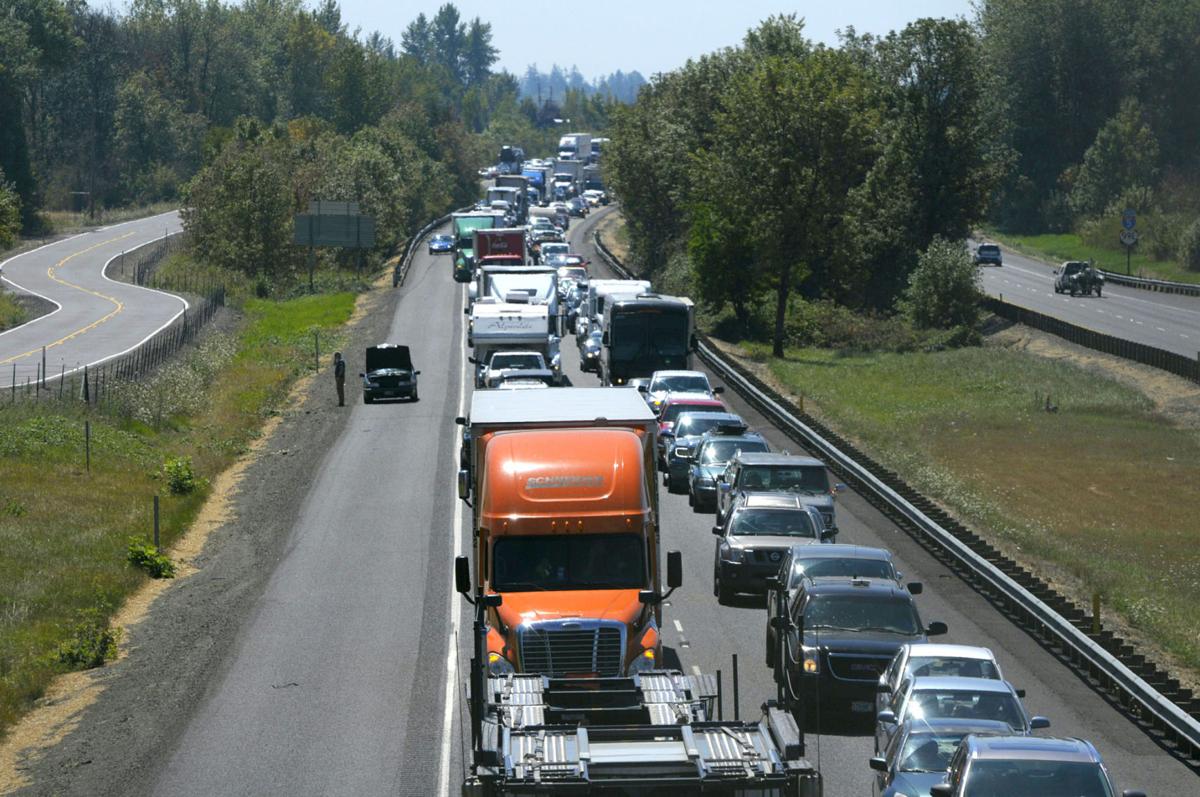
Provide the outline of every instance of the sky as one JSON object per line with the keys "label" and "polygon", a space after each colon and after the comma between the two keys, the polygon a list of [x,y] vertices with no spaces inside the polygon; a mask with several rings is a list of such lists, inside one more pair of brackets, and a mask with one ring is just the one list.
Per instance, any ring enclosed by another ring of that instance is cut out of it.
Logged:
{"label": "sky", "polygon": [[[852,26],[860,33],[884,34],[920,17],[973,17],[970,0],[842,0],[785,4],[751,0],[498,0],[453,0],[465,20],[477,16],[492,25],[493,43],[500,51],[499,66],[519,76],[534,62],[546,72],[553,62],[565,67],[575,64],[588,80],[617,71],[639,71],[646,77],[682,66],[688,59],[739,43],[746,31],[773,14],[794,13],[805,19],[808,38],[835,45],[837,30]],[[399,44],[403,30],[419,12],[431,17],[444,0],[384,0],[341,0],[342,18],[349,28],[361,27],[364,34],[377,30]]]}

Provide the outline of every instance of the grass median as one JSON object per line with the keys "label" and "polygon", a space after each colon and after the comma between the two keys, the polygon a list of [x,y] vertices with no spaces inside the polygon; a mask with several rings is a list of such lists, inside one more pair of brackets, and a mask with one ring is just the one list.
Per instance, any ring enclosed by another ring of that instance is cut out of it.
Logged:
{"label": "grass median", "polygon": [[842,355],[825,350],[791,349],[783,359],[773,359],[766,344],[746,343],[739,347],[747,356],[765,366],[776,381],[805,398],[806,405],[924,493],[942,502],[965,520],[1050,576],[1065,574],[1084,593],[1072,596],[1085,606],[1093,590],[1100,592],[1106,605],[1193,670],[1200,670],[1200,620],[1194,608],[1200,598],[1200,530],[1193,521],[1200,513],[1200,440],[1195,429],[1182,429],[1161,418],[1145,395],[1112,379],[1069,364],[995,346],[926,353]]}
{"label": "grass median", "polygon": [[[1099,267],[1111,272],[1122,274],[1126,273],[1126,257],[1123,249],[1093,246],[1085,243],[1079,235],[1071,233],[1030,235],[1002,234],[989,230],[988,237],[1026,255],[1055,264],[1070,260],[1094,260]],[[1157,260],[1141,251],[1135,250],[1130,257],[1129,268],[1132,275],[1178,282],[1200,283],[1200,273],[1186,270],[1174,261]]]}
{"label": "grass median", "polygon": [[[108,388],[112,402],[102,412],[69,403],[20,403],[0,409],[0,735],[41,695],[55,674],[77,668],[112,641],[104,639],[109,616],[148,576],[126,563],[130,538],[151,536],[153,495],[160,495],[163,548],[168,547],[187,527],[206,498],[209,480],[231,464],[259,433],[265,420],[278,409],[296,378],[314,367],[314,331],[320,334],[324,366],[356,304],[353,291],[341,291],[277,301],[245,298],[235,322],[208,331],[197,348],[187,350],[146,382]],[[85,462],[84,421],[92,427],[90,471]]]}

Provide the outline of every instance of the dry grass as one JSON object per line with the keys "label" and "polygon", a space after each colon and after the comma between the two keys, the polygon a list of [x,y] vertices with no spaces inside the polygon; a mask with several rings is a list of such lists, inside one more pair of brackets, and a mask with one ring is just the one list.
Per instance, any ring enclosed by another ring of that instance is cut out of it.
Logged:
{"label": "dry grass", "polygon": [[[1200,617],[1193,610],[1200,598],[1200,530],[1194,520],[1200,512],[1200,437],[1194,429],[1180,428],[1157,415],[1153,403],[1135,388],[1064,362],[991,347],[932,353],[840,356],[817,350],[790,350],[785,360],[772,360],[766,347],[748,344],[743,348],[793,393],[805,395],[808,405],[921,490],[1028,561],[1043,562],[1050,572],[1066,573],[1083,594],[1073,596],[1085,604],[1092,589],[1103,594],[1106,605],[1192,670],[1200,670]],[[1047,393],[1057,412],[1044,410]]]}
{"label": "dry grass", "polygon": [[[207,487],[187,496],[172,496],[161,481],[162,462],[171,457],[190,457],[199,476],[211,480],[241,454],[285,396],[294,376],[312,367],[312,330],[319,329],[332,346],[354,307],[354,294],[342,293],[278,302],[247,300],[244,319],[236,333],[214,333],[207,345],[160,372],[152,382],[126,389],[105,413],[87,412],[73,405],[27,403],[0,410],[0,734],[41,695],[52,678],[66,669],[57,656],[78,613],[99,607],[108,615],[147,577],[126,563],[125,554],[130,536],[152,534],[152,495],[161,494],[163,543],[168,546],[190,523],[206,497]],[[84,419],[90,420],[92,431],[91,471],[84,470]]]}

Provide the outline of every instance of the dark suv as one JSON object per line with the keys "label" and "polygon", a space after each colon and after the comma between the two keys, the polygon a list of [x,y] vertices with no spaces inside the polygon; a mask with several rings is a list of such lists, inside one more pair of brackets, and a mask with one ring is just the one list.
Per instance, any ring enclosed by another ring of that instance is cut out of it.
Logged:
{"label": "dark suv", "polygon": [[783,655],[776,658],[787,668],[787,677],[800,696],[805,719],[819,721],[821,717],[845,716],[846,710],[868,723],[874,718],[875,694],[880,677],[901,645],[946,633],[945,623],[923,624],[911,594],[891,579],[831,579],[805,580],[794,596],[788,612],[790,622],[783,636]]}
{"label": "dark suv", "polygon": [[759,433],[747,430],[738,432],[731,428],[719,426],[705,434],[694,448],[689,462],[688,479],[689,504],[696,512],[713,512],[716,508],[718,478],[724,471],[731,460],[743,452],[768,452],[770,448],[766,440]]}
{"label": "dark suv", "polygon": [[826,528],[820,512],[795,495],[786,493],[755,493],[743,496],[727,514],[725,523],[713,527],[713,532],[717,537],[714,556],[714,594],[722,604],[727,603],[735,592],[763,593],[768,579],[778,576],[784,557],[791,554],[795,545],[828,543],[834,533]]}
{"label": "dark suv", "polygon": [[366,349],[365,360],[365,371],[360,373],[363,384],[363,393],[364,403],[369,404],[380,398],[407,398],[413,401],[418,401],[418,376],[421,372],[413,368],[409,347],[395,344],[380,344]]}
{"label": "dark suv", "polygon": [[837,526],[833,497],[846,487],[841,484],[830,486],[825,466],[821,461],[813,458],[780,453],[776,454],[743,452],[732,458],[725,470],[718,478],[716,501],[716,522],[721,523],[729,509],[740,495],[753,492],[790,492],[803,496],[805,502],[818,508],[825,520],[826,527],[836,532]]}
{"label": "dark suv", "polygon": [[987,265],[1002,266],[1002,255],[1001,248],[995,244],[982,243],[975,249],[974,262],[977,265]]}

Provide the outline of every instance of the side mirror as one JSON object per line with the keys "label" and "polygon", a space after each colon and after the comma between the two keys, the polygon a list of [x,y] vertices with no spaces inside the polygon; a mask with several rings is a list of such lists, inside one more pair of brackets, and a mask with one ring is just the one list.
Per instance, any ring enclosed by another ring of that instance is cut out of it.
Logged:
{"label": "side mirror", "polygon": [[679,551],[676,550],[667,552],[667,585],[669,589],[674,589],[679,587],[682,583],[683,574],[682,567],[682,557]]}
{"label": "side mirror", "polygon": [[827,527],[821,529],[819,537],[823,540],[836,538],[837,534],[836,529],[828,528]]}
{"label": "side mirror", "polygon": [[610,342],[609,331],[605,330],[602,335],[602,345],[608,346]]}
{"label": "side mirror", "polygon": [[953,785],[946,783],[940,783],[931,787],[930,792],[930,797],[953,797]]}
{"label": "side mirror", "polygon": [[468,357],[468,362],[471,364],[478,364],[477,358],[473,357]]}
{"label": "side mirror", "polygon": [[717,386],[711,389],[714,395],[719,395],[724,394],[725,390],[724,386]]}
{"label": "side mirror", "polygon": [[896,716],[894,712],[890,710],[885,710],[877,713],[877,722],[885,724],[894,724],[896,721]]}
{"label": "side mirror", "polygon": [[909,582],[907,585],[907,590],[913,595],[919,595],[923,593],[923,582]]}
{"label": "side mirror", "polygon": [[885,758],[880,756],[869,758],[869,765],[872,770],[885,773],[888,771],[887,763]]}
{"label": "side mirror", "polygon": [[413,372],[414,376],[420,375],[421,373],[421,371],[420,370],[416,370]]}
{"label": "side mirror", "polygon": [[469,499],[471,486],[470,481],[470,472],[466,469],[460,469],[458,473],[458,480],[457,489],[459,499],[465,501]]}
{"label": "side mirror", "polygon": [[948,627],[944,622],[936,621],[929,624],[926,633],[926,635],[930,637],[944,635],[948,632]]}
{"label": "side mirror", "polygon": [[644,384],[639,384],[637,387],[638,392],[643,393],[648,393],[648,385]]}
{"label": "side mirror", "polygon": [[835,483],[832,491],[836,494],[844,492],[848,489],[847,485],[843,483]]}
{"label": "side mirror", "polygon": [[365,373],[363,372],[359,372],[359,377],[361,378],[365,378]]}
{"label": "side mirror", "polygon": [[464,308],[463,310],[463,314],[465,315],[469,315],[469,310],[468,308]]}
{"label": "side mirror", "polygon": [[456,416],[455,421],[456,425],[462,426],[466,425],[467,420],[465,416]]}
{"label": "side mirror", "polygon": [[718,525],[714,525],[711,530],[713,535],[718,536],[723,536],[723,530],[722,526]]}
{"label": "side mirror", "polygon": [[469,561],[466,556],[458,556],[455,560],[455,575],[456,591],[467,596],[471,591],[471,583]]}
{"label": "side mirror", "polygon": [[1031,718],[1030,726],[1031,730],[1037,730],[1048,729],[1051,724],[1049,719],[1043,716],[1035,716]]}
{"label": "side mirror", "polygon": [[1018,697],[1022,699],[1026,698],[1026,689],[1016,689],[1015,692]]}

